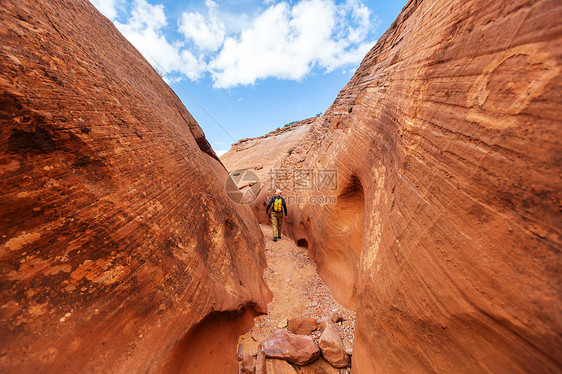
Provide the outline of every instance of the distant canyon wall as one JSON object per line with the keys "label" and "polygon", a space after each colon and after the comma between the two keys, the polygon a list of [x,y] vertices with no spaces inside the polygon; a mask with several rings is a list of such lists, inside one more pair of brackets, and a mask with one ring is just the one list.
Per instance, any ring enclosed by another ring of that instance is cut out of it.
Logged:
{"label": "distant canyon wall", "polygon": [[[270,224],[270,220],[266,213],[266,207],[268,200],[274,193],[273,187],[277,178],[271,176],[279,169],[281,161],[292,155],[297,145],[307,134],[319,117],[312,117],[272,131],[262,136],[255,138],[243,139],[232,145],[231,149],[219,158],[230,173],[240,170],[250,170],[258,177],[261,185],[258,196],[249,204],[259,222],[263,224]],[[284,194],[285,198],[291,190],[286,190]]]}
{"label": "distant canyon wall", "polygon": [[255,313],[264,312],[271,295],[261,276],[265,263],[262,234],[249,208],[232,204],[224,194],[224,181],[227,174],[194,119],[150,65],[87,0],[60,1],[5,0],[0,13],[0,334],[0,371],[18,373],[102,372],[123,373],[158,372],[236,372],[235,352],[237,336],[252,325]]}
{"label": "distant canyon wall", "polygon": [[562,7],[559,1],[467,1],[427,0],[409,2],[387,32],[382,36],[330,108],[315,124],[290,155],[284,158],[276,167],[289,170],[337,170],[337,188],[333,191],[290,191],[304,197],[322,194],[337,197],[337,203],[290,205],[286,232],[309,250],[319,266],[319,272],[340,301],[358,311],[353,360],[353,373],[442,372],[516,372],[553,373],[562,371],[561,228],[562,123],[561,116]]}

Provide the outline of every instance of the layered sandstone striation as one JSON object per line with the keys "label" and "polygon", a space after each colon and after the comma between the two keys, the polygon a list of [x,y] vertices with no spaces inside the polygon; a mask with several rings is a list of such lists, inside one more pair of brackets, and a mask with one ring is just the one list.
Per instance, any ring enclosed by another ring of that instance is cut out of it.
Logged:
{"label": "layered sandstone striation", "polygon": [[[337,171],[337,187],[287,192],[305,198],[303,203],[290,205],[286,230],[294,240],[307,245],[320,273],[341,302],[358,310],[353,358],[353,373],[442,372],[532,372],[553,373],[562,371],[561,222],[562,127],[560,117],[562,106],[562,31],[560,2],[550,0],[497,2],[489,0],[454,1],[448,0],[411,1],[364,59],[357,72],[326,113],[315,122],[303,140],[275,167],[295,171],[332,169]],[[334,196],[338,199],[325,204],[310,204],[310,196]]]}
{"label": "layered sandstone striation", "polygon": [[561,88],[562,34],[562,8],[557,1],[434,1],[410,1],[393,25],[366,56],[358,71],[302,145],[306,154],[300,164],[284,162],[286,168],[336,168],[338,173],[337,203],[323,206],[294,206],[290,234],[297,240],[305,237],[324,277],[333,288],[342,288],[338,294],[357,306],[357,319],[353,361],[354,373],[434,371],[441,372],[559,372],[562,364],[561,239],[560,189],[562,166]]}
{"label": "layered sandstone striation", "polygon": [[265,265],[262,234],[249,208],[232,204],[225,196],[223,185],[227,174],[193,118],[145,59],[86,0],[37,2],[26,0],[4,0],[0,17],[0,248],[0,371],[17,373],[104,372],[236,372],[235,349],[238,336],[252,325],[255,313],[264,312],[271,296],[260,275]]}

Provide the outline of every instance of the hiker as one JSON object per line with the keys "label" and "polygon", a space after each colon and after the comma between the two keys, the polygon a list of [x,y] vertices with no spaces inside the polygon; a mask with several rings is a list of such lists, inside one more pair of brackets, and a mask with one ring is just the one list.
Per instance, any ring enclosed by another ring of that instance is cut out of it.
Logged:
{"label": "hiker", "polygon": [[271,198],[267,206],[266,210],[266,214],[269,214],[269,209],[272,208],[271,213],[271,217],[273,228],[273,241],[277,241],[277,239],[281,239],[281,227],[283,219],[283,210],[286,218],[287,214],[287,209],[286,204],[284,199],[280,196],[282,192],[279,188],[276,191],[276,195]]}

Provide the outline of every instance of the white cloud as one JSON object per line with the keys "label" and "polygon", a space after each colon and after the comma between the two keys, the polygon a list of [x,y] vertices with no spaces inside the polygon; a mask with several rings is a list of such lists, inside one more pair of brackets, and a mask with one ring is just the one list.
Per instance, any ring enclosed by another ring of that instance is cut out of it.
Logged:
{"label": "white cloud", "polygon": [[271,77],[282,79],[301,80],[315,67],[324,68],[327,72],[343,66],[360,62],[372,43],[365,41],[372,26],[370,22],[371,17],[369,9],[357,0],[349,0],[340,5],[336,5],[333,0],[304,0],[291,7],[286,1],[271,6],[254,18],[240,34],[227,37],[218,55],[213,57],[209,63],[209,69],[214,80],[215,87],[222,88],[254,84],[256,80]]}
{"label": "white cloud", "polygon": [[220,157],[226,153],[227,152],[229,151],[227,150],[215,150],[215,154],[216,153],[218,157]]}
{"label": "white cloud", "polygon": [[179,23],[179,30],[187,39],[192,41],[200,50],[215,51],[222,45],[226,33],[224,24],[219,19],[217,13],[217,4],[212,0],[206,0],[205,3],[208,9],[208,16],[206,17],[197,12],[193,13],[183,13]]}
{"label": "white cloud", "polygon": [[[333,0],[305,0],[295,1],[263,0],[266,7],[250,17],[246,14],[221,12],[215,0],[205,0],[206,13],[192,12],[183,13],[177,22],[179,35],[183,36],[182,40],[172,40],[164,31],[169,29],[164,6],[160,4],[153,5],[144,0],[130,0],[132,10],[124,24],[114,20],[117,28],[147,59],[158,70],[196,80],[207,74],[211,76],[216,88],[226,88],[254,84],[257,80],[271,78],[295,80],[302,80],[316,68],[328,72],[341,68],[350,68],[359,63],[374,43],[370,36],[380,23],[362,0],[348,0],[338,3]],[[106,16],[114,19],[126,0],[91,0]]]}
{"label": "white cloud", "polygon": [[170,43],[166,38],[162,30],[167,24],[164,8],[163,4],[155,5],[151,5],[145,0],[135,0],[133,4],[131,15],[124,24],[116,21],[114,23],[121,32],[147,59],[158,71],[168,73],[178,72],[183,74],[190,79],[195,80],[201,77],[206,68],[206,64],[201,59],[194,56],[192,52],[181,48],[180,43]]}
{"label": "white cloud", "polygon": [[104,15],[111,20],[115,19],[117,17],[118,9],[122,2],[122,0],[90,0],[93,5]]}

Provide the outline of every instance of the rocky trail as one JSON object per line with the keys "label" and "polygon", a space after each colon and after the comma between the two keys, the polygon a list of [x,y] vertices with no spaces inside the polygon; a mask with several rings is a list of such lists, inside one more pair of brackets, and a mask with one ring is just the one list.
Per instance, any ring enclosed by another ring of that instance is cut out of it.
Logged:
{"label": "rocky trail", "polygon": [[[290,238],[284,237],[276,242],[272,242],[272,227],[267,225],[260,225],[262,231],[266,241],[266,255],[268,267],[264,270],[264,279],[274,295],[272,302],[268,306],[268,314],[262,315],[255,318],[255,323],[252,329],[239,338],[239,348],[240,356],[250,360],[251,367],[260,348],[260,343],[266,341],[273,332],[279,329],[293,329],[294,324],[303,320],[311,321],[310,317],[319,322],[326,316],[333,321],[343,320],[338,323],[344,347],[349,353],[352,346],[355,326],[355,312],[344,307],[335,300],[329,289],[319,276],[317,272],[315,263],[308,257],[306,248],[297,246]],[[321,357],[310,365],[301,366],[294,365],[294,369],[299,373],[348,373],[349,369],[344,368],[336,369]],[[321,332],[319,327],[311,334],[316,343],[320,340]],[[274,361],[269,358],[265,361]]]}

